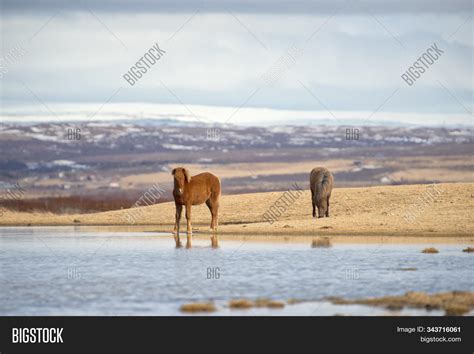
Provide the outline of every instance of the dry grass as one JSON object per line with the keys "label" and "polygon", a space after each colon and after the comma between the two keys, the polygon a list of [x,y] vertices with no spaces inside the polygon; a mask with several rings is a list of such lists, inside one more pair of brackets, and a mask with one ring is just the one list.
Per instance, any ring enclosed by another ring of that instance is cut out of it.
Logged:
{"label": "dry grass", "polygon": [[285,308],[285,303],[281,301],[278,301],[265,298],[260,298],[254,301],[243,299],[236,299],[229,301],[229,308],[234,309],[248,309],[254,307],[261,307],[259,308],[265,307],[270,309]]}
{"label": "dry grass", "polygon": [[426,253],[435,254],[440,252],[436,249],[437,248],[432,247],[428,248],[426,248],[422,250],[422,253]]}
{"label": "dry grass", "polygon": [[[275,175],[301,173],[307,173],[309,177],[309,172],[315,166],[314,161],[297,161],[291,163],[291,169],[287,162],[264,162],[221,164],[212,164],[212,172],[207,164],[186,164],[186,167],[190,170],[192,175],[204,172],[211,172],[222,179],[231,178],[237,178],[250,177],[256,175]],[[129,183],[138,184],[168,183],[172,181],[169,172],[153,172],[149,173],[131,175],[121,178],[119,182],[122,185],[128,185]],[[347,171],[354,167],[352,159],[340,159],[338,160],[328,160],[324,166],[334,172]]]}
{"label": "dry grass", "polygon": [[214,312],[217,310],[214,304],[212,303],[190,303],[188,304],[184,304],[180,307],[180,311],[183,312],[191,313],[202,312]]}
{"label": "dry grass", "polygon": [[235,299],[237,300],[233,300],[229,301],[229,307],[232,309],[247,309],[253,307],[254,305],[252,301],[244,299]]}
{"label": "dry grass", "polygon": [[474,308],[474,292],[464,291],[453,291],[444,293],[430,294],[432,295],[422,292],[408,292],[404,295],[398,296],[391,296],[376,298],[353,300],[347,300],[340,298],[328,298],[333,304],[359,304],[375,306],[383,306],[392,309],[400,310],[404,307],[421,308],[429,310],[437,309],[440,310],[444,310],[446,315],[461,315],[465,314]]}
{"label": "dry grass", "polygon": [[285,303],[284,302],[267,299],[263,298],[265,299],[256,299],[254,303],[255,307],[259,307],[276,308],[281,308],[285,307]]}
{"label": "dry grass", "polygon": [[292,298],[291,298],[287,300],[287,303],[291,305],[294,304],[302,303],[303,301],[303,300]]}
{"label": "dry grass", "polygon": [[285,306],[284,302],[278,301],[272,301],[268,302],[266,307],[269,308],[284,308]]}
{"label": "dry grass", "polygon": [[[81,195],[59,196],[53,196],[33,198],[13,200],[4,200],[0,199],[0,206],[15,212],[32,213],[74,214],[81,213],[94,213],[106,211],[126,209],[132,207],[143,194],[141,191],[119,191],[114,194]],[[166,198],[160,198],[160,202],[165,202],[173,199],[169,196]]]}
{"label": "dry grass", "polygon": [[468,247],[464,249],[463,248],[463,252],[465,252],[469,253],[474,252],[474,247]]}
{"label": "dry grass", "polygon": [[[441,236],[472,236],[474,232],[474,212],[473,183],[451,183],[437,185],[442,192],[435,201],[427,204],[417,218],[415,223],[408,222],[402,218],[402,213],[410,206],[416,203],[418,199],[427,189],[426,185],[385,186],[357,188],[334,188],[331,200],[331,218],[312,219],[311,196],[308,188],[278,220],[272,224],[264,221],[263,214],[284,192],[257,193],[237,195],[222,195],[219,217],[219,234],[251,235],[363,236],[403,236],[412,237],[429,236],[435,238]],[[129,225],[124,216],[129,210],[119,210],[92,214],[58,215],[47,213],[33,213],[7,212],[0,218],[0,225],[74,225],[73,219],[81,220],[81,225]],[[142,216],[136,222],[140,225],[154,225],[154,231],[170,232],[172,230],[175,211],[174,203],[165,203],[148,207],[138,208],[143,211]],[[205,205],[193,207],[193,225],[195,229],[208,230],[210,221],[209,211]]]}
{"label": "dry grass", "polygon": [[445,315],[448,316],[461,316],[465,314],[470,311],[470,308],[469,307],[462,304],[452,304],[454,305],[449,305],[444,308],[445,310]]}
{"label": "dry grass", "polygon": [[311,245],[312,248],[316,248],[321,247],[325,248],[330,247],[332,246],[329,237],[320,237],[313,239]]}
{"label": "dry grass", "polygon": [[265,298],[261,298],[256,300],[255,301],[254,303],[255,307],[267,307],[268,303],[272,300]]}
{"label": "dry grass", "polygon": [[[396,182],[407,181],[415,181],[419,183],[435,179],[441,182],[472,182],[472,169],[458,169],[457,166],[466,166],[466,163],[472,161],[472,156],[460,154],[455,156],[441,156],[437,157],[429,156],[399,156],[395,159],[364,159],[364,164],[380,166],[384,169],[389,169],[394,171],[386,175]],[[214,173],[222,179],[233,178],[244,178],[256,175],[263,175],[268,176],[301,173],[308,174],[315,165],[314,160],[292,162],[290,170],[287,162],[264,162],[226,163],[213,163],[211,168],[208,164],[186,164],[193,175],[206,171]],[[120,185],[126,186],[130,184],[135,185],[149,185],[155,183],[171,183],[169,172],[153,172],[149,173],[134,174],[123,176],[119,181]],[[353,159],[342,158],[325,160],[324,166],[336,173],[351,171],[354,167]],[[153,159],[157,156],[147,156],[146,159]],[[57,183],[61,183],[60,179]]]}

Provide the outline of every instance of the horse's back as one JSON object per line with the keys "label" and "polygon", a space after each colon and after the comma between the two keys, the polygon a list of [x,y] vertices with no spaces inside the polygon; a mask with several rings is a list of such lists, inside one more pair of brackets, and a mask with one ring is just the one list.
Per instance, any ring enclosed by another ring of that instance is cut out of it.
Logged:
{"label": "horse's back", "polygon": [[333,176],[331,172],[327,168],[323,167],[317,167],[313,168],[310,174],[310,189],[314,192],[324,185],[326,192],[330,194],[333,187]]}
{"label": "horse's back", "polygon": [[204,189],[213,195],[220,195],[221,191],[221,186],[220,179],[216,176],[208,172],[204,172],[191,177],[192,184],[198,188]]}
{"label": "horse's back", "polygon": [[216,184],[220,185],[220,181],[218,177],[208,172],[203,172],[205,173],[201,173],[194,176],[192,176],[191,180],[195,180],[213,185]]}
{"label": "horse's back", "polygon": [[314,185],[318,183],[322,178],[322,177],[328,173],[330,174],[329,170],[327,168],[321,167],[315,167],[317,168],[313,168],[310,173],[310,184],[313,189]]}

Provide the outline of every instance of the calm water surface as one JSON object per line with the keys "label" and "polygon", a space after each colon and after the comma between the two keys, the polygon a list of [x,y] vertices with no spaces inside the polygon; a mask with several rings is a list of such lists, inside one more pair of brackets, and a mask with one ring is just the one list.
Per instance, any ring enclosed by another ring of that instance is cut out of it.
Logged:
{"label": "calm water surface", "polygon": [[[474,290],[474,256],[460,251],[467,245],[436,244],[440,254],[422,254],[421,249],[430,245],[356,244],[336,244],[330,248],[312,248],[307,244],[233,241],[220,237],[219,248],[211,248],[210,241],[195,238],[191,249],[177,248],[171,235],[146,232],[94,232],[78,227],[15,227],[0,229],[0,315],[179,315],[179,305],[189,302],[213,300],[220,309],[216,314],[284,315],[383,314],[386,310],[360,306],[336,306],[322,300],[328,296],[341,296],[347,298],[357,298],[401,294],[410,291],[436,292],[454,290]],[[243,298],[255,299],[264,297],[279,300],[298,299],[306,302],[287,306],[280,310],[258,309],[239,311],[229,309],[225,306],[230,299]],[[404,310],[403,314],[425,314],[417,310]],[[443,312],[433,311],[429,314],[438,315]],[[401,268],[417,268],[411,271]]]}

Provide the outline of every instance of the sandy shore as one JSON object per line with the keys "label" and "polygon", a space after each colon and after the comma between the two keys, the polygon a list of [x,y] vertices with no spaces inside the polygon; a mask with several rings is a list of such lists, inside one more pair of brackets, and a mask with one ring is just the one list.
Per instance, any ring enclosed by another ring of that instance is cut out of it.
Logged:
{"label": "sandy shore", "polygon": [[[392,315],[405,309],[418,309],[424,311],[431,311],[435,310],[444,311],[446,316],[453,316],[468,315],[474,308],[474,293],[469,291],[453,291],[449,292],[428,294],[424,292],[408,292],[402,295],[363,299],[349,300],[337,297],[329,297],[324,299],[334,305],[360,305],[385,308],[391,312],[386,315]],[[276,309],[280,309],[297,304],[310,304],[311,302],[293,299],[279,301],[262,298],[255,300],[241,298],[230,300],[226,306],[232,310],[244,310],[260,308]],[[222,307],[216,306],[214,302],[184,303],[180,308],[180,312],[191,313],[204,313],[209,312],[222,311]],[[344,308],[347,312],[347,306]]]}
{"label": "sandy shore", "polygon": [[[461,237],[469,241],[474,241],[474,183],[436,184],[437,193],[428,192],[430,187],[425,185],[384,186],[360,188],[335,188],[331,200],[331,218],[312,219],[310,190],[306,190],[284,210],[275,222],[270,223],[263,218],[264,214],[285,192],[254,193],[249,194],[222,196],[219,217],[219,234],[273,236],[320,236],[361,237],[374,236],[383,238],[388,236],[433,238],[442,237]],[[142,225],[149,231],[169,232],[173,229],[175,207],[173,203],[165,203],[152,206],[91,214],[59,215],[40,213],[28,213],[6,212],[0,219],[0,225],[120,225],[124,227]],[[193,206],[193,230],[196,235],[209,232],[210,214],[206,206]],[[407,211],[413,217],[410,222],[405,219]],[[185,220],[183,211],[182,228],[185,231]],[[132,224],[128,220],[136,220]]]}
{"label": "sandy shore", "polygon": [[474,308],[474,292],[466,291],[454,291],[442,293],[430,294],[422,292],[408,292],[404,295],[352,300],[347,300],[335,297],[328,299],[335,304],[359,304],[375,306],[383,306],[393,310],[400,309],[406,306],[417,308],[422,308],[430,310],[437,309],[442,309],[445,311],[445,315],[449,316],[466,314]]}

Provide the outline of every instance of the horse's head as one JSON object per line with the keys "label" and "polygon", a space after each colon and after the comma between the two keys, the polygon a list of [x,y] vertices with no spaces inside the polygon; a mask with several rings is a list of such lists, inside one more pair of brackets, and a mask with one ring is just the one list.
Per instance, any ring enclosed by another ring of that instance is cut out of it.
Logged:
{"label": "horse's head", "polygon": [[174,177],[174,190],[178,195],[182,195],[184,192],[185,187],[185,183],[189,183],[191,180],[191,176],[188,170],[184,168],[180,167],[179,167],[172,170],[172,174]]}
{"label": "horse's head", "polygon": [[327,200],[326,198],[323,198],[318,206],[317,205],[318,209],[319,218],[324,218],[327,211],[328,207]]}

